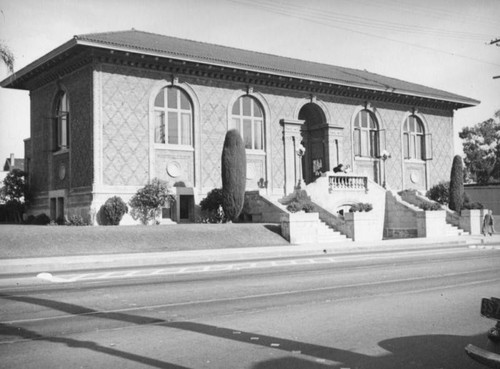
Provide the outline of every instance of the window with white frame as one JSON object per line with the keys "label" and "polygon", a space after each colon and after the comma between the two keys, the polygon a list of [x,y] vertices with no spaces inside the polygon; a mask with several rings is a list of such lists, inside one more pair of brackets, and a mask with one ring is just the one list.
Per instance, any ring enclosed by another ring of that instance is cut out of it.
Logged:
{"label": "window with white frame", "polygon": [[264,116],[263,111],[259,103],[253,98],[249,96],[242,96],[233,104],[231,119],[229,125],[229,129],[235,129],[239,131],[245,144],[245,149],[258,150],[264,150]]}
{"label": "window with white frame", "polygon": [[424,148],[424,132],[423,125],[420,119],[416,115],[408,116],[404,123],[403,130],[403,137],[404,159],[411,159],[424,160],[425,151]]}
{"label": "window with white frame", "polygon": [[193,111],[191,102],[187,94],[182,90],[178,88],[169,86],[162,89],[155,98],[154,108],[155,130],[155,143],[161,144],[193,146]]}
{"label": "window with white frame", "polygon": [[69,148],[69,105],[67,95],[65,92],[62,92],[57,96],[56,113],[54,132],[54,136],[55,150],[61,150]]}
{"label": "window with white frame", "polygon": [[354,156],[361,157],[375,158],[378,156],[379,148],[379,130],[377,121],[373,113],[368,110],[364,109],[357,114],[354,121],[354,139],[353,137],[354,145]]}

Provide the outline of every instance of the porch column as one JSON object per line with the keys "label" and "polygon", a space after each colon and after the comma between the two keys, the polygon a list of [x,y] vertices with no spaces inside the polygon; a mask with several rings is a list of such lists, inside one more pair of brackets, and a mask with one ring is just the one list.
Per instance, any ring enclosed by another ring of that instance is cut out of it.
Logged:
{"label": "porch column", "polygon": [[292,193],[299,179],[303,180],[299,171],[299,160],[302,160],[296,155],[296,151],[302,140],[301,131],[301,127],[305,120],[299,120],[283,119],[279,121],[283,128],[284,170],[284,189],[285,195]]}

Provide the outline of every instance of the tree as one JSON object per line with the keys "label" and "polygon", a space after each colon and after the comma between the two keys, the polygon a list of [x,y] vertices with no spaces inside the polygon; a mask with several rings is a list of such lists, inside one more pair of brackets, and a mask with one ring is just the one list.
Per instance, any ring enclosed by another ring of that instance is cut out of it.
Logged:
{"label": "tree", "polygon": [[468,178],[480,184],[487,184],[485,183],[500,181],[500,110],[495,112],[494,117],[477,124],[472,128],[466,127],[459,133],[459,137],[463,140],[463,149],[465,156],[464,161]]}
{"label": "tree", "polygon": [[463,168],[462,159],[460,155],[455,155],[452,166],[450,178],[450,182],[449,195],[450,195],[449,202],[449,209],[459,212],[462,208],[464,196],[463,173]]}
{"label": "tree", "polygon": [[221,172],[222,176],[223,204],[222,206],[227,219],[231,221],[236,220],[239,216],[243,208],[246,183],[246,157],[245,146],[241,137],[238,131],[234,129],[227,131],[223,147]]}
{"label": "tree", "polygon": [[143,188],[139,189],[129,202],[130,207],[132,208],[130,213],[134,220],[139,219],[144,226],[151,222],[156,225],[156,218],[159,214],[163,206],[168,202],[173,202],[174,198],[171,193],[167,182],[154,177],[151,183],[144,186]]}
{"label": "tree", "polygon": [[14,65],[15,59],[13,54],[8,47],[4,44],[0,42],[0,57],[5,65],[6,65],[9,72],[12,73],[14,72]]}
{"label": "tree", "polygon": [[3,182],[4,186],[0,190],[0,203],[4,203],[3,206],[5,207],[8,217],[13,221],[18,223],[22,221],[22,215],[25,210],[26,204],[29,198],[28,187],[25,181],[25,172],[19,169],[15,169],[8,173]]}

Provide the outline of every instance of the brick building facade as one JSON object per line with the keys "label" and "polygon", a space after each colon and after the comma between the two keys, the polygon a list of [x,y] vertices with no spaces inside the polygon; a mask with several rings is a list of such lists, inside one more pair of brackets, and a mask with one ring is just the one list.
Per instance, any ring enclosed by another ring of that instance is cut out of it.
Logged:
{"label": "brick building facade", "polygon": [[[194,220],[194,206],[212,189],[221,186],[220,159],[225,134],[229,128],[239,128],[247,148],[247,189],[263,191],[270,196],[282,196],[291,192],[299,179],[309,184],[319,174],[341,163],[379,183],[395,189],[415,188],[423,190],[442,180],[447,180],[453,156],[453,110],[478,104],[475,100],[438,90],[366,72],[196,42],[132,30],[77,36],[0,83],[4,87],[30,90],[31,103],[31,137],[26,143],[26,158],[30,161],[29,182],[35,196],[30,213],[47,213],[53,218],[75,214],[93,217],[107,198],[117,194],[126,200],[155,176],[166,180],[175,187],[179,202],[174,217],[178,220]],[[306,148],[302,159],[295,155],[300,144]],[[390,157],[383,161],[383,153],[390,153]]]}

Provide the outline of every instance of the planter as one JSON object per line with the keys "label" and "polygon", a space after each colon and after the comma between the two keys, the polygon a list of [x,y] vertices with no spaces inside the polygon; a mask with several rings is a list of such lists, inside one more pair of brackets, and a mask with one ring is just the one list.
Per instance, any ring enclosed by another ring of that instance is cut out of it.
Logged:
{"label": "planter", "polygon": [[459,227],[464,230],[468,232],[472,235],[477,235],[482,233],[482,228],[483,218],[485,213],[485,209],[473,209],[467,210],[465,209],[461,211],[459,223]]}
{"label": "planter", "polygon": [[383,224],[384,220],[383,217],[378,216],[376,212],[370,211],[372,212],[349,212],[344,215],[346,235],[354,241],[378,241],[383,239]]}
{"label": "planter", "polygon": [[293,244],[315,243],[318,239],[319,213],[314,212],[312,213],[298,212],[296,213],[287,213],[281,215],[281,232],[283,237]]}
{"label": "planter", "polygon": [[417,237],[438,237],[443,236],[443,232],[446,227],[446,210],[437,210],[435,211],[421,211],[417,212]]}

